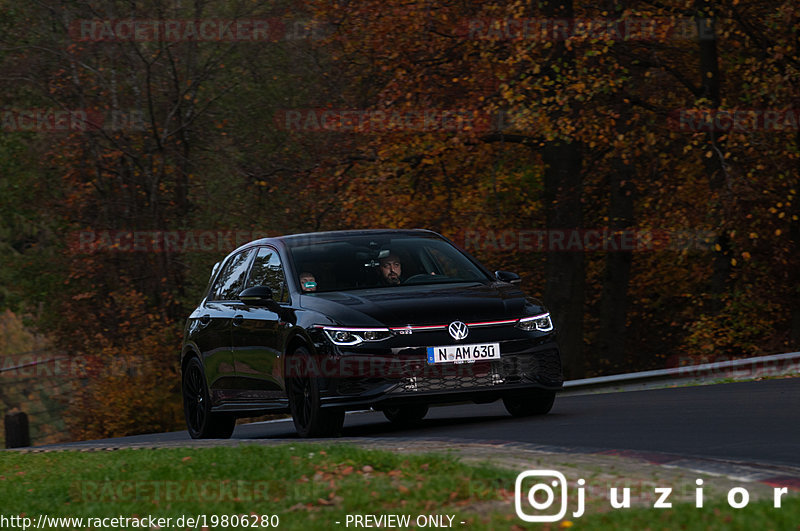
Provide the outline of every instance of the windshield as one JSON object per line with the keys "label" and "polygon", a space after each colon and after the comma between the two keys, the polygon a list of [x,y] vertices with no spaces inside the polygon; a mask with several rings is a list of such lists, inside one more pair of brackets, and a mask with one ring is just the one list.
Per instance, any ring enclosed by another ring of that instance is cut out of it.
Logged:
{"label": "windshield", "polygon": [[490,280],[485,273],[452,245],[434,235],[413,235],[407,234],[334,235],[307,236],[286,240],[296,269],[295,278],[299,279],[299,289],[305,293],[310,293],[408,285],[437,284],[470,281],[485,281]]}

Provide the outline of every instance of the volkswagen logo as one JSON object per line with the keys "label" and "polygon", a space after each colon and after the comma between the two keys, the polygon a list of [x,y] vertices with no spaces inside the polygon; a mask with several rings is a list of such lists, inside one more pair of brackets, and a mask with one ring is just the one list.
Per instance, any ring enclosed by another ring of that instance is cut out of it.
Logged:
{"label": "volkswagen logo", "polygon": [[448,331],[451,336],[456,340],[460,340],[466,338],[469,332],[468,326],[464,323],[460,321],[453,321],[448,327]]}

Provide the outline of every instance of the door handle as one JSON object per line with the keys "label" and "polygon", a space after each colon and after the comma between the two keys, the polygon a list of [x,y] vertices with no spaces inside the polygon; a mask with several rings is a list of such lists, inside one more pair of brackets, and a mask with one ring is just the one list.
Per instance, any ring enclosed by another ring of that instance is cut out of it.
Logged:
{"label": "door handle", "polygon": [[239,314],[240,315],[235,315],[232,321],[232,325],[235,326],[239,326],[244,320],[243,315]]}

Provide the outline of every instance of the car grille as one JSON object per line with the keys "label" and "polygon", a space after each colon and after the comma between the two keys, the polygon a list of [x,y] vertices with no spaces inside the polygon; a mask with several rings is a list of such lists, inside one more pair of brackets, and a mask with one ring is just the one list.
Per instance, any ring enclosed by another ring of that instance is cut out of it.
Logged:
{"label": "car grille", "polygon": [[458,390],[469,388],[493,387],[497,385],[535,382],[549,387],[561,385],[562,380],[560,358],[558,351],[554,349],[523,355],[508,355],[495,362],[484,363],[464,364],[468,369],[462,374],[438,377],[422,376],[414,376],[403,378],[400,387],[394,391],[399,393],[414,392]]}
{"label": "car grille", "polygon": [[351,395],[364,393],[383,385],[398,385],[391,393],[398,394],[441,391],[445,392],[469,389],[488,388],[505,384],[537,383],[546,387],[559,387],[562,382],[560,356],[557,348],[539,351],[504,355],[500,360],[491,362],[477,362],[469,364],[445,364],[432,366],[421,363],[417,360],[408,360],[403,363],[398,375],[397,365],[392,373],[400,376],[395,378],[345,378],[338,381],[338,392],[343,395]]}

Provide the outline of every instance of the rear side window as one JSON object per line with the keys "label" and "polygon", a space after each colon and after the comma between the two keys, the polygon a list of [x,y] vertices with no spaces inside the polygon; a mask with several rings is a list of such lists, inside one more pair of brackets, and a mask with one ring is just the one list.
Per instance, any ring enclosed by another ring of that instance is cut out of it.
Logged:
{"label": "rear side window", "polygon": [[268,247],[260,247],[254,262],[247,287],[260,286],[268,286],[272,291],[274,300],[281,302],[288,302],[288,292],[286,285],[285,277],[279,255],[275,249]]}
{"label": "rear side window", "polygon": [[218,277],[213,290],[212,300],[237,300],[239,294],[244,288],[244,284],[249,265],[255,250],[251,248],[237,254],[230,259]]}

